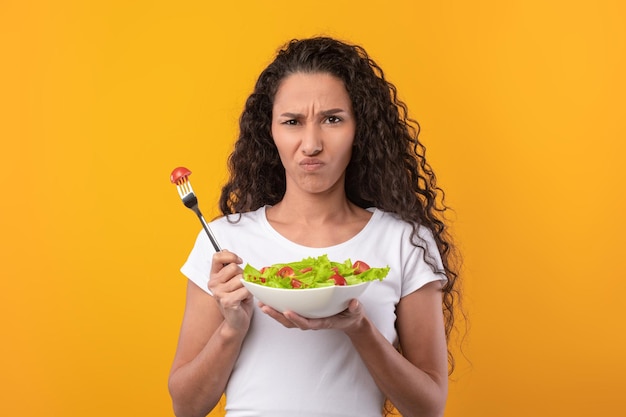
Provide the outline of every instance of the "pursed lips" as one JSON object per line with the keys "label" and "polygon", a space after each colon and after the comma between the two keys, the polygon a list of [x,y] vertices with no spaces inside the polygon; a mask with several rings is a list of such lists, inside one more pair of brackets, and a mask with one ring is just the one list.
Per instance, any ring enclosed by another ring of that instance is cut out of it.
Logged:
{"label": "pursed lips", "polygon": [[322,161],[316,158],[306,158],[301,161],[300,161],[299,165],[306,171],[311,171],[316,170],[322,167],[324,164]]}

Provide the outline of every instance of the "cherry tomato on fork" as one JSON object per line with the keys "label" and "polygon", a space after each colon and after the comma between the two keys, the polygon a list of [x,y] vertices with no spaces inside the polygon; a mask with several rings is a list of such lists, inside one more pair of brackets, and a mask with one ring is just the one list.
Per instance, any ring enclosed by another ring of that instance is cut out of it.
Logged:
{"label": "cherry tomato on fork", "polygon": [[172,172],[170,176],[170,181],[174,184],[178,184],[179,181],[189,176],[192,172],[188,169],[184,167],[176,167]]}

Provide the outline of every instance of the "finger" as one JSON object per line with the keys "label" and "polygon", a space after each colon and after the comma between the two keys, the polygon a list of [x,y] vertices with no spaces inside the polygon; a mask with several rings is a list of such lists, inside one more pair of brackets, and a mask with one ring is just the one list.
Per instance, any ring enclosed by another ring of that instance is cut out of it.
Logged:
{"label": "finger", "polygon": [[215,253],[212,258],[212,262],[211,273],[217,273],[226,266],[224,265],[233,264],[237,265],[243,262],[241,258],[234,253],[227,250],[223,250]]}
{"label": "finger", "polygon": [[348,308],[348,312],[353,313],[360,313],[361,309],[361,303],[356,299],[352,299],[349,303]]}
{"label": "finger", "polygon": [[216,264],[226,265],[231,263],[240,264],[244,261],[236,254],[225,249],[221,251],[214,253],[213,258],[213,263]]}
{"label": "finger", "polygon": [[266,314],[280,323],[284,326],[288,328],[292,328],[297,327],[281,313],[278,311],[262,303],[259,303],[259,306],[262,312]]}
{"label": "finger", "polygon": [[299,328],[303,330],[313,330],[328,329],[332,328],[333,319],[331,317],[325,318],[309,319],[291,311],[287,311],[283,314],[294,326]]}
{"label": "finger", "polygon": [[210,291],[217,297],[223,297],[232,292],[243,289],[246,298],[250,292],[241,284],[241,271],[239,270],[230,271],[230,266],[229,268],[225,268],[218,273],[211,276],[208,285]]}
{"label": "finger", "polygon": [[214,286],[217,285],[232,281],[238,282],[241,277],[242,269],[237,265],[233,263],[227,265],[222,267],[216,271],[212,272],[209,278],[209,283]]}
{"label": "finger", "polygon": [[243,287],[238,289],[230,292],[224,293],[220,298],[220,304],[224,307],[231,308],[239,306],[242,304],[250,304],[249,292]]}
{"label": "finger", "polygon": [[214,285],[227,285],[225,288],[228,290],[234,290],[241,287],[242,271],[240,268],[233,264],[231,264],[226,267],[216,274],[212,276],[210,280],[214,281]]}

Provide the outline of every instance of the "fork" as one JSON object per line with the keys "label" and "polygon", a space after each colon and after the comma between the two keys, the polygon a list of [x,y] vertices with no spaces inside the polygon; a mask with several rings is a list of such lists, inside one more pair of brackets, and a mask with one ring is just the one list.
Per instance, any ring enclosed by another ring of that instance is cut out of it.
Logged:
{"label": "fork", "polygon": [[220,252],[221,249],[214,235],[199,209],[198,200],[194,192],[188,177],[191,173],[191,171],[183,167],[177,167],[172,173],[170,177],[171,182],[176,185],[178,193],[184,205],[195,213],[199,219],[213,246],[216,252]]}

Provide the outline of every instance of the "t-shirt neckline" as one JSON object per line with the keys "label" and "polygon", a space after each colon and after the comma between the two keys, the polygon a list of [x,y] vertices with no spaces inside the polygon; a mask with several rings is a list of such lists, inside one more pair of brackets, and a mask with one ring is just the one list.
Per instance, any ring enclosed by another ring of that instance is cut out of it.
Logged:
{"label": "t-shirt neckline", "polygon": [[261,207],[260,217],[263,225],[274,238],[290,247],[317,251],[322,250],[322,251],[327,250],[336,249],[358,242],[367,232],[371,228],[373,223],[377,221],[382,215],[383,212],[374,207],[365,209],[372,213],[372,216],[361,230],[349,239],[338,244],[326,247],[309,247],[292,241],[281,234],[273,227],[267,218],[266,212],[267,208],[272,207],[269,205]]}

